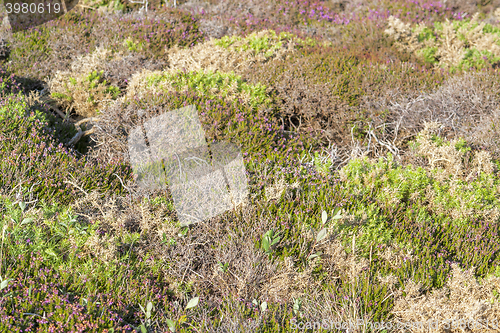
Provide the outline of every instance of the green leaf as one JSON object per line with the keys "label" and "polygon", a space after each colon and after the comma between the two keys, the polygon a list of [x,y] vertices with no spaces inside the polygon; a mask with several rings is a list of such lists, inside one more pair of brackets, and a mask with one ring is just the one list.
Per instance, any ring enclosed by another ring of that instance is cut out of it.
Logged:
{"label": "green leaf", "polygon": [[308,260],[310,260],[321,255],[322,253],[320,252],[316,252],[318,253],[312,254],[308,257]]}
{"label": "green leaf", "polygon": [[194,307],[198,305],[199,299],[199,297],[194,297],[196,298],[191,299],[188,303],[186,307],[186,310]]}
{"label": "green leaf", "polygon": [[228,265],[229,263],[222,264],[221,262],[218,262],[220,270],[223,272],[226,272],[227,271]]}
{"label": "green leaf", "polygon": [[267,302],[263,302],[261,305],[261,309],[262,311],[266,311],[267,309]]}
{"label": "green leaf", "polygon": [[302,302],[300,299],[296,299],[294,302],[293,309],[294,313],[297,315],[301,308]]}
{"label": "green leaf", "polygon": [[147,330],[145,326],[143,325],[145,324],[141,324],[140,327],[142,333],[147,333]]}
{"label": "green leaf", "polygon": [[148,319],[151,315],[151,312],[153,305],[151,301],[149,301],[147,305],[147,309],[146,307],[147,312],[146,316]]}
{"label": "green leaf", "polygon": [[267,237],[264,237],[262,241],[262,246],[266,252],[268,252],[270,248],[270,246],[269,241]]}
{"label": "green leaf", "polygon": [[167,325],[169,328],[171,332],[175,332],[176,328],[175,330],[175,324],[172,320],[168,319],[166,319]]}
{"label": "green leaf", "polygon": [[327,218],[327,213],[328,212],[324,211],[322,213],[322,223],[325,224],[327,220],[328,216]]}
{"label": "green leaf", "polygon": [[50,96],[61,99],[65,99],[71,102],[72,101],[72,97],[61,93],[55,92],[50,94],[52,95]]}
{"label": "green leaf", "polygon": [[317,241],[318,242],[325,238],[327,234],[327,229],[325,228],[323,228],[317,235],[316,239]]}
{"label": "green leaf", "polygon": [[19,202],[19,205],[22,211],[24,211],[26,206],[25,202]]}
{"label": "green leaf", "polygon": [[279,242],[280,238],[281,237],[278,237],[276,238],[272,241],[271,246],[274,245]]}
{"label": "green leaf", "polygon": [[51,249],[46,249],[45,252],[46,253],[57,258],[57,254]]}
{"label": "green leaf", "polygon": [[2,290],[7,287],[9,282],[13,280],[14,279],[7,279],[3,280],[0,284],[0,290]]}
{"label": "green leaf", "polygon": [[336,207],[333,212],[333,213],[334,216],[331,218],[335,220],[340,219],[343,217],[340,213],[340,207]]}
{"label": "green leaf", "polygon": [[33,222],[33,218],[25,218],[21,223],[21,225],[26,224]]}

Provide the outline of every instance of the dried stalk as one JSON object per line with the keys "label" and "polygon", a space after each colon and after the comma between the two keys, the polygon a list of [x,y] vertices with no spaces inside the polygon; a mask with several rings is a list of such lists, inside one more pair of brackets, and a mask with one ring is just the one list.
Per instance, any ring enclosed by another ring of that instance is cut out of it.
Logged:
{"label": "dried stalk", "polygon": [[78,131],[72,139],[68,142],[68,146],[72,146],[78,142],[83,136],[89,135],[95,132],[95,129],[93,128],[84,132],[82,130],[80,126],[82,124],[91,121],[98,121],[101,119],[98,117],[90,117],[81,120],[75,123],[75,125],[78,130]]}

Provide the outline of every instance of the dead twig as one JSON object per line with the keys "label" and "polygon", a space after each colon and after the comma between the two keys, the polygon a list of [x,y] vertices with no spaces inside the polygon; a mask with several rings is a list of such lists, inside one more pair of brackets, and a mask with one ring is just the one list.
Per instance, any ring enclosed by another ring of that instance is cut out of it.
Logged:
{"label": "dead twig", "polygon": [[90,9],[95,10],[95,8],[88,6],[80,4],[76,5],[79,6],[83,8],[87,8]]}
{"label": "dead twig", "polygon": [[93,128],[84,132],[79,128],[78,131],[72,139],[68,142],[68,146],[72,146],[78,142],[81,138],[82,137],[91,134],[95,132],[95,129]]}
{"label": "dead twig", "polygon": [[[81,191],[87,195],[88,195],[88,192],[87,192],[82,188],[73,182],[66,180],[65,180],[62,182],[70,184],[76,187]],[[74,176],[70,174],[70,175],[73,179],[73,180],[77,181],[76,180]]]}
{"label": "dead twig", "polygon": [[98,121],[101,119],[98,117],[88,117],[90,118],[86,118],[79,121],[74,124],[78,130],[78,131],[74,136],[68,143],[68,146],[72,146],[78,142],[83,136],[89,135],[95,132],[95,129],[93,128],[84,132],[82,130],[80,127],[81,124],[91,121]]}
{"label": "dead twig", "polygon": [[75,123],[75,126],[79,126],[83,123],[91,121],[98,121],[102,118],[96,117],[88,117],[90,118],[86,118],[79,121]]}
{"label": "dead twig", "polygon": [[61,111],[60,110],[60,109],[54,106],[52,106],[51,109],[57,113],[61,118],[65,119],[66,117],[66,115]]}

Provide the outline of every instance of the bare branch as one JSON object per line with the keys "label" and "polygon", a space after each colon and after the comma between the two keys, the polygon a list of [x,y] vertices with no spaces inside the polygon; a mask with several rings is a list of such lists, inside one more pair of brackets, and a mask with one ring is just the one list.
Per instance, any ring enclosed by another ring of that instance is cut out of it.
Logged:
{"label": "bare branch", "polygon": [[74,136],[68,143],[68,146],[72,146],[78,142],[83,136],[86,136],[91,134],[95,132],[95,128],[93,128],[84,132],[82,130],[80,127],[81,124],[91,121],[98,121],[102,118],[96,117],[90,117],[81,120],[76,123],[75,124],[75,125],[78,130],[78,131]]}

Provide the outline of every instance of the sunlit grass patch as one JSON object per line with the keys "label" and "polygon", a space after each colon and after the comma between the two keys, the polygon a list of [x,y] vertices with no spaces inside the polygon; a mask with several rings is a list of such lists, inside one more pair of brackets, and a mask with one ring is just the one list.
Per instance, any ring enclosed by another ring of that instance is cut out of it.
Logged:
{"label": "sunlit grass patch", "polygon": [[[396,41],[395,45],[399,48],[414,52],[426,62],[434,65],[435,68],[447,68],[453,72],[457,70],[468,70],[474,67],[478,69],[498,64],[500,60],[500,48],[499,29],[491,24],[479,21],[479,12],[470,18],[441,22],[435,22],[433,26],[428,26],[424,23],[420,23],[413,27],[392,16],[388,19],[389,27],[385,32]],[[497,10],[496,15],[500,14]]]}
{"label": "sunlit grass patch", "polygon": [[319,43],[311,38],[301,39],[290,33],[282,32],[278,34],[273,30],[263,30],[261,31],[252,33],[245,37],[235,35],[233,36],[226,36],[218,40],[215,40],[215,44],[224,48],[241,52],[251,50],[255,55],[262,54],[267,58],[268,58],[276,54],[278,50],[284,47],[286,43],[294,43],[300,46],[313,46]]}
{"label": "sunlit grass patch", "polygon": [[254,108],[262,105],[269,104],[271,101],[265,85],[261,84],[249,84],[242,80],[241,76],[237,75],[234,72],[228,73],[209,71],[189,72],[170,72],[152,73],[143,77],[144,85],[135,81],[133,86],[130,87],[128,96],[134,96],[148,91],[152,93],[159,92],[177,91],[181,92],[189,89],[195,91],[201,96],[206,96],[210,98],[222,98],[231,101],[236,99],[240,99],[246,104]]}

